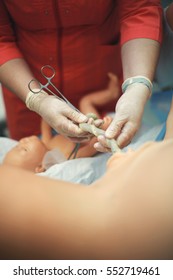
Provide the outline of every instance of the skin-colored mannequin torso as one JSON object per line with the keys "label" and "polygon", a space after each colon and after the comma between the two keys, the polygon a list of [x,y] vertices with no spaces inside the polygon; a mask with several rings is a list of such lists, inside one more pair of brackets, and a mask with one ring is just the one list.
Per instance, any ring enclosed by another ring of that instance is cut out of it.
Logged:
{"label": "skin-colored mannequin torso", "polygon": [[27,171],[4,165],[0,167],[0,175],[3,182],[0,186],[0,203],[3,210],[0,214],[0,224],[4,224],[0,234],[1,258],[20,259],[173,259],[173,175],[172,171],[173,157],[173,141],[169,140],[160,143],[147,143],[137,151],[124,154],[115,154],[108,163],[108,170],[106,174],[89,188],[85,188],[81,185],[35,176]]}

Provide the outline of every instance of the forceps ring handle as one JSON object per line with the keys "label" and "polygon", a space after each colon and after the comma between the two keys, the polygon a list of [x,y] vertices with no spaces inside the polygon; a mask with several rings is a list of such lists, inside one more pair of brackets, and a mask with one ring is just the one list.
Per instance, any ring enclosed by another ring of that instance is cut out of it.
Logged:
{"label": "forceps ring handle", "polygon": [[[55,71],[53,67],[49,65],[46,65],[41,68],[41,73],[43,77],[47,80],[47,83],[44,85],[37,80],[38,79],[33,79],[29,82],[28,87],[30,91],[36,94],[41,92],[42,89],[47,89],[47,88],[51,82],[51,81],[55,75]],[[46,75],[44,72],[45,69],[50,69],[51,71],[51,75]],[[38,88],[34,87],[32,87],[32,85],[35,81],[39,86]]]}
{"label": "forceps ring handle", "polygon": [[[44,78],[47,79],[48,83],[51,81],[51,78],[52,80],[55,75],[55,70],[52,66],[48,65],[46,65],[41,68],[41,73]],[[45,74],[44,71],[46,69],[50,69],[52,73],[50,74],[52,75]]]}
{"label": "forceps ring handle", "polygon": [[[28,87],[31,92],[35,94],[42,92],[41,91],[44,87],[37,79],[33,79],[28,83]],[[37,86],[33,87],[32,86],[33,82],[34,83],[36,83],[40,86],[35,87]]]}

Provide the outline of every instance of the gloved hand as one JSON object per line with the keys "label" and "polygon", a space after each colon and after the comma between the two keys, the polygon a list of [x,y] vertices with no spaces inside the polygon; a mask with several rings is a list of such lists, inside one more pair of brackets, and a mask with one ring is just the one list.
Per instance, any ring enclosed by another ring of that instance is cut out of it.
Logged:
{"label": "gloved hand", "polygon": [[36,93],[29,92],[26,99],[26,105],[30,110],[34,111],[40,115],[48,124],[58,132],[63,135],[70,138],[71,140],[76,142],[80,142],[87,139],[91,136],[89,133],[84,132],[79,128],[78,124],[83,122],[87,122],[88,121],[88,117],[78,112],[71,108],[68,104],[52,95],[48,95],[44,90],[40,91],[42,92]]}
{"label": "gloved hand", "polygon": [[106,152],[109,150],[106,144],[105,138],[109,138],[109,139],[113,138],[117,140],[117,143],[120,148],[122,148],[130,143],[135,134],[139,128],[141,123],[142,118],[145,105],[147,100],[150,96],[150,91],[144,84],[138,83],[134,83],[128,87],[123,95],[121,96],[116,105],[115,112],[115,116],[112,122],[107,129],[105,133],[105,137],[104,136],[99,136],[98,139],[99,142],[95,143],[94,147],[101,152]]}

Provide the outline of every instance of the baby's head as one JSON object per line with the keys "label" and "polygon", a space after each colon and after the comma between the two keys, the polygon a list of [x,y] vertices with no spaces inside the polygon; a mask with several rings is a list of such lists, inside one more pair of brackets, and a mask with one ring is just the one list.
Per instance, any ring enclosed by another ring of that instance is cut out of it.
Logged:
{"label": "baby's head", "polygon": [[42,165],[42,161],[45,154],[48,150],[42,141],[36,136],[29,136],[31,137],[22,138],[17,145],[8,152],[4,158],[3,163],[5,164],[9,164],[15,166],[34,172],[40,172],[44,171]]}

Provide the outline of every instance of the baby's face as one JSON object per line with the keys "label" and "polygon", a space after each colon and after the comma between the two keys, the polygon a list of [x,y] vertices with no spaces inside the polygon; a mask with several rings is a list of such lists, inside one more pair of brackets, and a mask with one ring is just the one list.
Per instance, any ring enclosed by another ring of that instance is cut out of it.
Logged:
{"label": "baby's face", "polygon": [[21,139],[18,144],[7,153],[3,161],[3,163],[17,166],[31,171],[35,171],[36,167],[40,166],[41,165],[44,154],[48,151],[46,147],[40,139],[36,136],[32,136]]}

